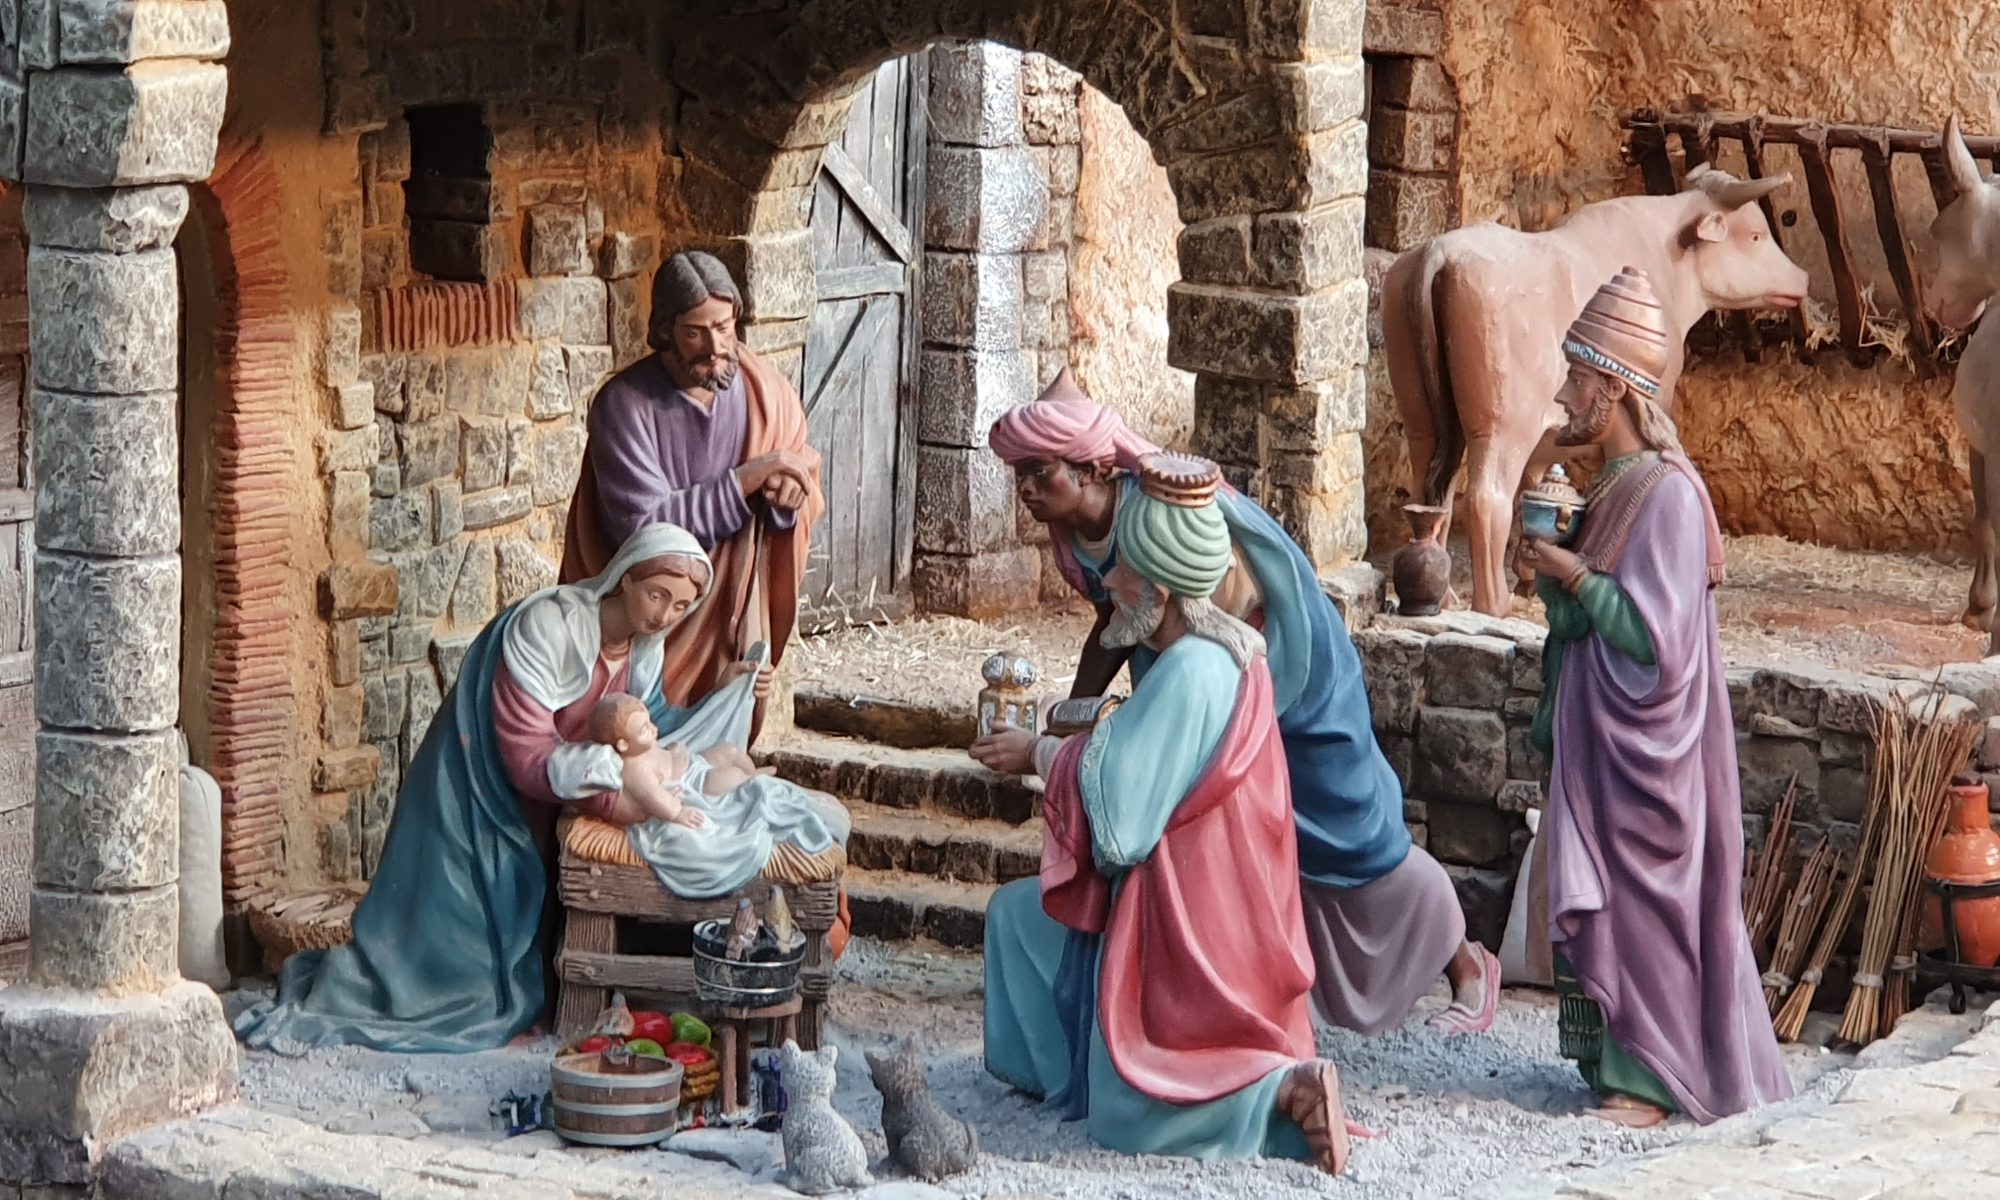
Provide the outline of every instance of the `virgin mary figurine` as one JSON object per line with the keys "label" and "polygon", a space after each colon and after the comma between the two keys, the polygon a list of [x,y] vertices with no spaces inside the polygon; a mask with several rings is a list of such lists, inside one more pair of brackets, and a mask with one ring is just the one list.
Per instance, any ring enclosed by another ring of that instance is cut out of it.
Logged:
{"label": "virgin mary figurine", "polygon": [[547,1007],[553,905],[549,901],[556,818],[564,809],[640,829],[633,842],[663,879],[684,871],[690,896],[720,895],[753,878],[780,841],[813,855],[847,839],[849,820],[836,801],[766,778],[727,823],[700,840],[659,835],[619,789],[622,766],[616,751],[589,739],[589,710],[608,692],[629,692],[645,702],[664,740],[688,741],[691,750],[746,736],[756,695],[769,685],[762,661],[739,662],[711,694],[689,710],[664,703],[661,676],[665,635],[702,602],[713,580],[709,559],[689,532],[657,523],[635,532],[597,577],[537,592],[503,611],[478,637],[404,776],[379,867],[354,915],[351,944],[295,955],[282,969],[277,999],[243,1012],[235,1026],[245,1044],[288,1052],[337,1043],[395,1052],[467,1052],[502,1046],[535,1025]]}

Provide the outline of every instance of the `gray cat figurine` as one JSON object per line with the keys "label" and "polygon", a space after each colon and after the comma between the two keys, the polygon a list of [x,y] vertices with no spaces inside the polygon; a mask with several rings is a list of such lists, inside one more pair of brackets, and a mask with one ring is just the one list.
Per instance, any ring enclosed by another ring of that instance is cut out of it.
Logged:
{"label": "gray cat figurine", "polygon": [[835,1089],[837,1048],[828,1045],[810,1053],[801,1051],[794,1040],[786,1040],[779,1056],[787,1107],[782,1125],[782,1141],[786,1164],[784,1185],[802,1194],[816,1196],[846,1189],[873,1186],[865,1147],[851,1125],[834,1110],[831,1101]]}
{"label": "gray cat figurine", "polygon": [[972,1169],[979,1153],[976,1132],[970,1124],[951,1115],[929,1091],[924,1063],[913,1040],[905,1040],[891,1053],[865,1052],[872,1080],[883,1099],[882,1123],[888,1146],[889,1157],[912,1176],[932,1183]]}

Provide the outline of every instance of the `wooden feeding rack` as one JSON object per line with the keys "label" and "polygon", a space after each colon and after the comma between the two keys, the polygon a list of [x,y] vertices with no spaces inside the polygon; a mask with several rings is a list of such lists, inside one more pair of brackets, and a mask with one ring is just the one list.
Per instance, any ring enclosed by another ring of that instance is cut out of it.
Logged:
{"label": "wooden feeding rack", "polygon": [[[1908,350],[1917,373],[1930,378],[1939,363],[1939,333],[1924,310],[1921,280],[1912,263],[1894,188],[1893,159],[1897,154],[1915,154],[1923,161],[1935,205],[1941,210],[1954,196],[1940,132],[1871,125],[1837,124],[1768,115],[1702,111],[1669,114],[1642,108],[1623,122],[1630,133],[1625,153],[1640,169],[1649,194],[1663,195],[1681,191],[1683,177],[1670,150],[1670,138],[1678,141],[1686,168],[1716,161],[1717,146],[1725,138],[1740,143],[1750,179],[1764,177],[1763,147],[1775,144],[1794,147],[1833,278],[1841,347],[1857,366],[1873,362],[1877,348],[1865,340],[1868,311],[1834,180],[1833,157],[1838,150],[1858,152],[1868,176],[1875,228],[1909,333]],[[1747,312],[1734,312],[1719,322],[1732,333],[1748,361],[1760,361],[1766,335]],[[1788,314],[1789,340],[1801,361],[1812,361],[1804,312],[1795,308]],[[2000,156],[2000,138],[1966,136],[1968,149],[1991,169]],[[1784,233],[1768,197],[1759,200],[1775,240],[1782,249]],[[1703,323],[1718,323],[1719,314],[1710,314]]]}

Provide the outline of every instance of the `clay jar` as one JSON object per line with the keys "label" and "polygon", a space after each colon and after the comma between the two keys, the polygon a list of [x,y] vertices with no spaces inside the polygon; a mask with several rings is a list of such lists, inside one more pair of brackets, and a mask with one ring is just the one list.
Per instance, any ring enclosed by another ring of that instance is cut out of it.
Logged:
{"label": "clay jar", "polygon": [[1411,504],[1403,508],[1412,530],[1410,541],[1396,552],[1391,564],[1392,576],[1398,600],[1398,614],[1405,616],[1427,616],[1437,614],[1450,585],[1451,557],[1440,538],[1447,510],[1440,507]]}
{"label": "clay jar", "polygon": [[[1941,882],[1963,885],[2000,883],[2000,838],[1991,827],[1988,784],[1963,775],[1953,781],[1946,829],[1926,858],[1926,876]],[[1961,964],[1984,968],[2000,963],[2000,896],[1955,901],[1951,912],[1957,929]],[[1944,943],[1940,904],[1936,897],[1926,898],[1926,940],[1935,946]]]}

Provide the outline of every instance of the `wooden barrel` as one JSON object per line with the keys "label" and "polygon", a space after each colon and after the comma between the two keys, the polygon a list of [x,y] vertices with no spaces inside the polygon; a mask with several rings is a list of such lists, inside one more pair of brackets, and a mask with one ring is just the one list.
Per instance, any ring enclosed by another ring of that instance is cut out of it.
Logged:
{"label": "wooden barrel", "polygon": [[610,1147],[634,1147],[654,1145],[676,1132],[683,1069],[679,1063],[653,1058],[633,1058],[631,1073],[606,1073],[599,1054],[575,1054],[558,1057],[551,1070],[553,1112],[556,1132],[562,1139],[579,1144]]}

